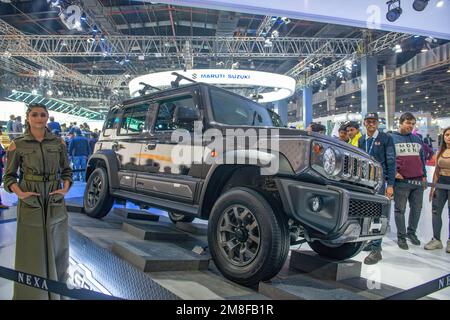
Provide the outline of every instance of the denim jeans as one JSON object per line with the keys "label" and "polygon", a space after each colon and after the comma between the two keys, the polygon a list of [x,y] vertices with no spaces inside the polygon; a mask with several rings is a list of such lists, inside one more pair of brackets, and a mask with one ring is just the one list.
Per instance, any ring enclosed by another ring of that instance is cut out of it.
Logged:
{"label": "denim jeans", "polygon": [[[432,201],[432,215],[433,237],[437,240],[442,240],[440,239],[442,224],[442,213],[445,205],[447,202],[448,209],[450,213],[450,190],[436,188],[435,191],[434,197]],[[450,187],[450,177],[440,176],[438,182],[440,184],[444,184]],[[450,220],[449,221],[449,232],[450,230]],[[448,218],[450,219],[450,214]],[[449,237],[450,239],[450,232]]]}
{"label": "denim jeans", "polygon": [[74,156],[72,159],[73,165],[74,175],[73,173],[74,180],[85,181],[85,173],[87,161],[87,157],[85,156]]}
{"label": "denim jeans", "polygon": [[[397,229],[397,237],[400,239],[406,239],[406,236],[410,234],[415,236],[422,209],[424,188],[420,185],[415,185],[403,182],[397,180],[396,183],[394,195],[395,207],[395,221]],[[405,217],[406,205],[409,200],[410,212],[408,222],[408,228],[406,228]]]}

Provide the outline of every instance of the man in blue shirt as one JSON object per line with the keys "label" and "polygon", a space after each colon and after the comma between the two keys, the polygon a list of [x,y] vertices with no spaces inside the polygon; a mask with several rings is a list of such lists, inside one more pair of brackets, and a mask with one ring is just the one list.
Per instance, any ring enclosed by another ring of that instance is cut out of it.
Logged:
{"label": "man in blue shirt", "polygon": [[53,116],[51,116],[49,117],[49,121],[47,125],[47,126],[50,131],[51,132],[57,135],[59,135],[61,132],[62,131],[59,122],[56,122]]}
{"label": "man in blue shirt", "polygon": [[73,166],[74,172],[74,180],[85,181],[85,172],[86,168],[87,160],[90,154],[90,148],[88,139],[81,135],[81,131],[75,131],[75,137],[69,141],[69,145],[68,152],[72,159]]}
{"label": "man in blue shirt", "polygon": [[[386,196],[391,200],[393,196],[396,170],[396,157],[394,144],[391,136],[378,130],[379,120],[377,113],[369,113],[365,116],[364,123],[367,133],[362,136],[359,140],[359,148],[362,149],[377,160],[382,165],[383,173],[383,183],[378,193]],[[364,264],[375,264],[382,259],[381,250],[381,246],[382,240],[380,239],[371,242],[369,245],[370,253],[364,260]]]}

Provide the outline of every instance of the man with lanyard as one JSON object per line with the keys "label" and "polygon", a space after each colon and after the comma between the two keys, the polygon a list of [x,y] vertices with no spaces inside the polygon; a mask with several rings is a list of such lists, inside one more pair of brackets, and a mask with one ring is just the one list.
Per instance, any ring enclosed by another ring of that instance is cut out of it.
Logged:
{"label": "man with lanyard", "polygon": [[[367,133],[362,136],[359,140],[359,148],[362,149],[375,158],[382,166],[384,181],[378,193],[382,195],[386,195],[391,200],[394,192],[393,186],[394,186],[396,170],[396,160],[395,149],[392,137],[389,135],[378,130],[379,120],[377,113],[369,113],[365,116],[364,123]],[[364,264],[375,264],[382,259],[381,248],[382,239],[371,241],[368,246],[371,252],[364,260]]]}

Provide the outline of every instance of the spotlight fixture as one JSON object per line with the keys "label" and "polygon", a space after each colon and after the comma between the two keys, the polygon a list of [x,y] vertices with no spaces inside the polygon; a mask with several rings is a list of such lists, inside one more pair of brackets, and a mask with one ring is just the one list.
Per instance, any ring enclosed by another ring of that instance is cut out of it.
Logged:
{"label": "spotlight fixture", "polygon": [[35,89],[33,89],[31,93],[34,95],[38,94],[37,93],[37,90]]}
{"label": "spotlight fixture", "polygon": [[272,47],[273,45],[273,44],[272,42],[269,38],[265,40],[264,47]]}
{"label": "spotlight fixture", "polygon": [[395,21],[399,18],[402,13],[401,5],[400,0],[391,0],[385,3],[388,5],[388,11],[386,14],[386,18],[389,22],[393,22]]}
{"label": "spotlight fixture", "polygon": [[440,8],[441,7],[444,5],[444,0],[440,0],[436,3],[436,7]]}
{"label": "spotlight fixture", "polygon": [[288,24],[292,21],[290,19],[286,17],[282,17],[281,20],[286,24]]}
{"label": "spotlight fixture", "polygon": [[420,89],[418,88],[417,87],[416,93],[421,93]]}
{"label": "spotlight fixture", "polygon": [[414,0],[413,5],[414,10],[419,11],[423,11],[426,7],[428,4],[429,0]]}
{"label": "spotlight fixture", "polygon": [[423,48],[422,46],[421,52],[423,53],[428,51],[428,48],[426,44],[424,42]]}
{"label": "spotlight fixture", "polygon": [[409,84],[410,83],[408,79],[405,79],[404,84]]}
{"label": "spotlight fixture", "polygon": [[400,53],[402,52],[402,48],[400,44],[398,44],[394,46],[393,51],[396,53]]}

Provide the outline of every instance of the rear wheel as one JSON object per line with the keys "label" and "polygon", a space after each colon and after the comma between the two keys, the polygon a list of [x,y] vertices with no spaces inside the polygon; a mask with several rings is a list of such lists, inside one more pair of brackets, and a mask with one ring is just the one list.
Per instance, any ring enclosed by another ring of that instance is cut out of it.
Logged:
{"label": "rear wheel", "polygon": [[83,202],[85,211],[88,216],[95,218],[101,218],[107,215],[111,209],[114,202],[114,198],[109,194],[109,190],[108,177],[106,171],[103,167],[97,167],[92,173],[87,181],[84,196]]}
{"label": "rear wheel", "polygon": [[176,224],[178,222],[192,222],[195,218],[195,216],[191,215],[187,215],[179,213],[177,213],[169,211],[168,214],[169,217],[172,222]]}
{"label": "rear wheel", "polygon": [[311,242],[308,242],[309,245],[315,252],[324,257],[335,260],[345,260],[351,258],[359,253],[364,247],[366,243],[365,241],[361,242],[356,242],[346,243],[338,245],[325,244],[319,241],[315,241]]}
{"label": "rear wheel", "polygon": [[287,223],[279,211],[273,206],[258,192],[249,188],[237,187],[226,192],[216,201],[210,216],[208,226],[208,239],[211,255],[217,267],[226,278],[243,285],[250,286],[255,285],[262,281],[271,279],[279,272],[287,257],[289,249],[289,232]]}

